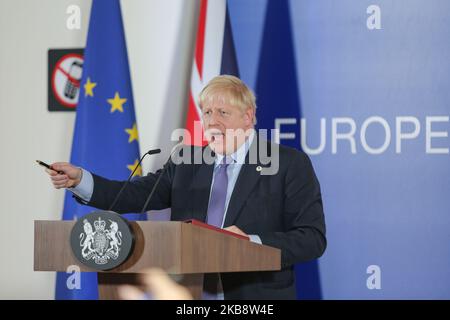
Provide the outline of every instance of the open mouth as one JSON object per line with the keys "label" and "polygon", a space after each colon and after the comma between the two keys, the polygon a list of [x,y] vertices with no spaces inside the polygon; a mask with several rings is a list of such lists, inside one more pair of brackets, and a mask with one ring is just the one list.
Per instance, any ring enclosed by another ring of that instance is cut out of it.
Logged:
{"label": "open mouth", "polygon": [[218,142],[223,141],[224,135],[224,134],[220,132],[216,132],[211,134],[211,141],[214,142]]}
{"label": "open mouth", "polygon": [[224,133],[222,132],[218,129],[212,129],[205,132],[206,138],[207,136],[208,141],[213,142],[223,142],[224,138]]}

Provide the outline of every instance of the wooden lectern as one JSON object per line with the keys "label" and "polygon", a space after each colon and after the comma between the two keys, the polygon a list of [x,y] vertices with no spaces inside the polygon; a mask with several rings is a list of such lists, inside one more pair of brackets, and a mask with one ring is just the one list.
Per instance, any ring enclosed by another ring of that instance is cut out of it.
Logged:
{"label": "wooden lectern", "polygon": [[[98,272],[99,292],[100,299],[118,299],[117,286],[123,284],[137,284],[137,274],[142,273],[144,269],[151,267],[159,267],[171,274],[183,275],[180,283],[190,290],[195,299],[200,299],[202,294],[204,273],[281,270],[281,253],[279,249],[253,243],[230,235],[187,223],[175,222],[129,221],[135,236],[135,244],[133,252],[127,260],[117,268],[104,272]],[[79,266],[81,271],[96,271],[81,264],[75,257],[70,246],[70,234],[75,221],[35,221],[34,248],[34,271],[59,271],[66,272],[69,266],[74,265]]]}

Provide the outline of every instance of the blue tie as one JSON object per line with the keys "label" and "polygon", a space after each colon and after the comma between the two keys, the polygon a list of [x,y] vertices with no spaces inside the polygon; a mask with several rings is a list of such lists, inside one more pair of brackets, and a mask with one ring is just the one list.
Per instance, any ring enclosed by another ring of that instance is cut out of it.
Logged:
{"label": "blue tie", "polygon": [[227,194],[228,181],[227,168],[230,162],[228,158],[224,157],[215,174],[211,194],[207,215],[207,223],[214,226],[221,228],[225,211],[226,196]]}
{"label": "blue tie", "polygon": [[[224,157],[221,163],[217,169],[214,176],[214,180],[211,192],[207,215],[207,224],[221,228],[225,211],[226,197],[227,193],[228,181],[227,168],[230,162],[231,158]],[[204,278],[204,289],[202,297],[203,300],[218,300],[218,293],[223,291],[219,279],[219,273],[205,273]]]}

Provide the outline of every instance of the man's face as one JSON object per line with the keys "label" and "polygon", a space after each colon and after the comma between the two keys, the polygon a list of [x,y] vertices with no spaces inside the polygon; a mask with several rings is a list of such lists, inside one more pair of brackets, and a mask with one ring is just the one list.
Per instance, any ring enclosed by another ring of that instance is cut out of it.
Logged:
{"label": "man's face", "polygon": [[245,142],[246,136],[246,130],[253,128],[253,114],[252,109],[248,108],[245,112],[240,108],[214,99],[212,102],[202,108],[202,114],[205,136],[212,150],[220,154],[230,154],[234,152]]}

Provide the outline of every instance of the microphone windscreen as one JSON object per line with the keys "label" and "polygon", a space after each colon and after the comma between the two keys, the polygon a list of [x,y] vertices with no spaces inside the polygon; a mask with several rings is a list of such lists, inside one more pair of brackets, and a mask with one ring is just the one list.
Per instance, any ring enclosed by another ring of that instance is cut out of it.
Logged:
{"label": "microphone windscreen", "polygon": [[157,154],[161,152],[161,149],[158,148],[158,149],[149,150],[147,153],[149,155]]}

